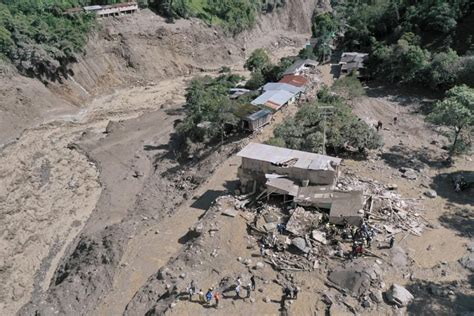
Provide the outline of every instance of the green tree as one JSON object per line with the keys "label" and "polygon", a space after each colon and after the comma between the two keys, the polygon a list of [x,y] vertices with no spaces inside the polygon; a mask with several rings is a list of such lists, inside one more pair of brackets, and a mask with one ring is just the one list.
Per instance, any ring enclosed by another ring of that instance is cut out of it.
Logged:
{"label": "green tree", "polygon": [[454,134],[453,143],[450,149],[449,154],[450,157],[457,152],[459,137],[464,130],[468,130],[471,134],[474,124],[474,89],[462,84],[461,86],[457,86],[447,91],[445,100],[437,102],[432,112],[427,116],[427,120],[433,124],[447,126]]}
{"label": "green tree", "polygon": [[442,52],[434,55],[428,70],[428,76],[427,81],[430,85],[431,88],[435,89],[439,88],[443,90],[449,89],[455,85],[457,81],[457,77],[459,72],[459,58],[456,52],[450,49],[446,52]]}
{"label": "green tree", "polygon": [[[379,148],[383,143],[380,135],[372,128],[352,114],[351,109],[345,104],[341,98],[330,94],[325,88],[318,96],[319,100],[315,103],[309,103],[302,106],[293,119],[289,119],[276,127],[274,131],[274,138],[269,141],[271,143],[290,148],[294,149],[323,153],[323,140],[324,124],[326,124],[326,147],[329,152],[335,154],[343,151],[350,152],[355,149],[361,152],[367,149],[372,149]],[[328,116],[322,114],[328,110],[320,108],[331,106],[333,115]]]}
{"label": "green tree", "polygon": [[352,102],[355,99],[365,95],[365,91],[359,79],[353,74],[352,74],[339,79],[333,84],[332,89],[336,94],[340,95],[347,100]]}
{"label": "green tree", "polygon": [[246,61],[243,67],[251,71],[260,70],[262,69],[270,63],[270,58],[267,53],[263,48],[259,48],[259,49],[254,50]]}
{"label": "green tree", "polygon": [[245,86],[246,88],[251,90],[255,90],[259,88],[265,84],[265,78],[261,70],[256,70],[252,72],[251,75],[250,79],[247,81]]}

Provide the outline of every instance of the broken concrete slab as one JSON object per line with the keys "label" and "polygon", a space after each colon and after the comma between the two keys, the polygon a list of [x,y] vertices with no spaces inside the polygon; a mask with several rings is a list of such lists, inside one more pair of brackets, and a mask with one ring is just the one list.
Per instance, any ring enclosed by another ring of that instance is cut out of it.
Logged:
{"label": "broken concrete slab", "polygon": [[221,214],[226,216],[233,217],[237,216],[238,212],[238,211],[233,208],[228,208],[221,212]]}
{"label": "broken concrete slab", "polygon": [[390,289],[386,294],[387,300],[391,303],[395,304],[400,307],[407,306],[414,298],[414,297],[407,289],[402,286],[397,284],[393,284]]}
{"label": "broken concrete slab", "polygon": [[310,249],[307,245],[305,239],[300,237],[295,237],[297,238],[292,239],[292,245],[299,249],[301,251],[305,253],[307,253],[311,250]]}
{"label": "broken concrete slab", "polygon": [[322,218],[322,214],[314,212],[308,211],[301,207],[297,207],[293,212],[289,220],[286,225],[286,230],[291,233],[297,236],[301,236],[306,234],[310,232],[311,228],[317,226]]}
{"label": "broken concrete slab", "polygon": [[270,222],[272,223],[267,223],[263,225],[263,228],[268,232],[274,231],[276,228],[277,227],[277,223],[275,222]]}
{"label": "broken concrete slab", "polygon": [[313,230],[312,233],[312,238],[317,241],[324,245],[326,245],[327,244],[326,233],[317,230]]}

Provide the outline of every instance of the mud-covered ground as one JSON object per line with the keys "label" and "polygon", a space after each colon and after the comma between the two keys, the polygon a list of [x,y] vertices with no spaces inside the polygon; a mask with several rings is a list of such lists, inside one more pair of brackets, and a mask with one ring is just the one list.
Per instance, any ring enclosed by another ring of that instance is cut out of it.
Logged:
{"label": "mud-covered ground", "polygon": [[[168,142],[183,103],[186,84],[195,75],[214,75],[220,67],[226,65],[241,72],[247,49],[252,50],[257,47],[269,47],[273,58],[294,54],[308,36],[309,24],[306,18],[295,22],[285,10],[260,19],[256,29],[235,40],[226,39],[221,31],[207,26],[199,20],[180,20],[175,24],[170,24],[146,9],[135,16],[104,20],[91,40],[86,53],[73,68],[73,76],[62,83],[50,83],[47,87],[34,79],[21,77],[13,69],[2,67],[0,73],[2,100],[0,108],[0,143],[4,144],[0,152],[0,222],[5,228],[1,237],[0,308],[2,314],[13,314],[31,299],[33,304],[48,305],[43,311],[58,310],[62,313],[75,314],[80,310],[85,314],[101,307],[100,303],[115,282],[114,276],[126,244],[150,225],[175,210],[185,197],[180,182],[188,183],[190,191],[207,176],[195,180],[187,174],[174,174],[179,168],[175,162],[165,159],[154,165],[157,157],[168,154]],[[281,20],[273,34],[262,36],[274,19]],[[34,312],[26,308],[22,313]]]}
{"label": "mud-covered ground", "polygon": [[[9,71],[7,76],[0,72],[2,98],[0,124],[0,143],[10,143],[0,149],[0,224],[5,228],[0,238],[0,314],[33,314],[38,311],[41,315],[66,314],[118,315],[125,312],[133,315],[153,309],[156,303],[175,304],[170,312],[179,314],[228,313],[234,314],[279,313],[278,298],[281,288],[270,281],[278,275],[267,266],[260,273],[262,288],[255,303],[239,300],[224,300],[222,310],[207,309],[196,303],[159,297],[168,289],[155,286],[155,275],[160,268],[180,269],[181,286],[199,271],[203,286],[209,286],[225,277],[249,272],[236,258],[252,257],[255,250],[247,249],[248,241],[243,218],[224,218],[211,212],[201,217],[217,196],[232,193],[236,185],[236,170],[240,161],[232,154],[244,143],[232,144],[197,164],[183,167],[174,162],[168,143],[183,104],[186,82],[197,74],[214,74],[223,64],[242,72],[243,59],[256,47],[267,47],[274,58],[295,54],[308,37],[312,1],[292,0],[287,10],[260,19],[256,29],[233,40],[224,40],[224,35],[196,20],[181,20],[171,26],[147,10],[135,16],[107,20],[75,67],[73,79],[45,86]],[[418,111],[420,100],[401,91],[371,88],[367,96],[354,103],[354,111],[369,122],[383,121],[388,130],[382,131],[386,144],[382,152],[374,154],[369,162],[346,160],[344,168],[385,183],[397,183],[400,192],[408,197],[423,197],[422,215],[434,225],[420,237],[406,237],[399,245],[409,257],[415,281],[395,273],[387,280],[415,286],[424,282],[436,282],[444,285],[454,280],[465,280],[469,275],[457,262],[466,252],[466,244],[472,233],[472,214],[461,210],[473,208],[472,195],[454,193],[447,180],[452,172],[459,170],[474,170],[470,157],[459,158],[453,168],[443,167],[440,146],[444,141],[426,125]],[[215,233],[219,256],[209,257],[207,248],[200,254],[193,253],[194,266],[185,263],[194,243],[185,235],[200,219],[204,225],[223,226]],[[292,313],[304,314],[326,308],[313,303],[324,277],[305,273],[294,276],[299,280],[306,280],[312,290],[303,290],[301,299],[292,306]],[[421,171],[415,182],[400,177],[399,166],[419,167]],[[271,136],[274,124],[264,129],[253,141],[263,141]],[[429,187],[438,191],[437,199],[424,199],[423,194]],[[472,297],[463,282],[456,298]],[[330,85],[329,67],[322,67],[323,81]],[[276,122],[295,112],[294,108],[276,117]],[[399,126],[389,125],[394,114],[399,118]],[[431,297],[433,304],[445,300]],[[268,296],[270,303],[262,302]]]}

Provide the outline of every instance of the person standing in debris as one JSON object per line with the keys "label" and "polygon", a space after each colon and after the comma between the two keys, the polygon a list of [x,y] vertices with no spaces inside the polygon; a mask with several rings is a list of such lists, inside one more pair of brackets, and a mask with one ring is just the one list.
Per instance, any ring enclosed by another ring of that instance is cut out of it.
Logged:
{"label": "person standing in debris", "polygon": [[249,283],[248,285],[247,283],[246,289],[247,293],[246,298],[250,298],[251,294],[252,285]]}
{"label": "person standing in debris", "polygon": [[189,295],[189,301],[192,301],[192,298],[196,291],[196,287],[195,282],[196,281],[192,280],[189,287],[188,291]]}
{"label": "person standing in debris", "polygon": [[265,254],[265,245],[262,243],[260,247],[260,253],[263,258]]}
{"label": "person standing in debris", "polygon": [[300,289],[298,288],[300,287],[295,286],[293,292],[293,299],[294,299],[296,300]]}
{"label": "person standing in debris", "polygon": [[284,297],[287,298],[291,298],[292,292],[292,291],[289,286],[286,286],[284,289]]}
{"label": "person standing in debris", "polygon": [[255,277],[253,274],[250,279],[251,283],[252,290],[255,291],[256,289],[256,284]]}
{"label": "person standing in debris", "polygon": [[370,233],[369,233],[366,238],[367,246],[367,248],[370,248],[371,247],[372,237]]}
{"label": "person standing in debris", "polygon": [[241,285],[239,284],[237,284],[235,288],[236,296],[238,298],[240,298],[240,293]]}
{"label": "person standing in debris", "polygon": [[215,303],[215,308],[218,308],[220,299],[220,294],[217,290],[214,295]]}
{"label": "person standing in debris", "polygon": [[394,236],[391,236],[390,240],[389,241],[389,247],[392,248],[393,248],[395,240]]}
{"label": "person standing in debris", "polygon": [[277,226],[277,231],[278,229],[279,234],[283,234],[286,228],[285,226],[286,226],[285,224],[281,223],[280,222]]}
{"label": "person standing in debris", "polygon": [[206,294],[206,300],[207,304],[211,304],[210,303],[212,299],[213,295],[212,290],[213,292],[213,288],[209,288]]}
{"label": "person standing in debris", "polygon": [[398,120],[397,116],[396,118],[395,116],[393,119],[393,124],[396,125]]}
{"label": "person standing in debris", "polygon": [[378,121],[376,128],[377,131],[381,130],[383,125],[384,124],[380,121]]}
{"label": "person standing in debris", "polygon": [[199,298],[199,300],[201,303],[205,303],[205,298],[204,293],[202,289],[200,289],[198,294]]}

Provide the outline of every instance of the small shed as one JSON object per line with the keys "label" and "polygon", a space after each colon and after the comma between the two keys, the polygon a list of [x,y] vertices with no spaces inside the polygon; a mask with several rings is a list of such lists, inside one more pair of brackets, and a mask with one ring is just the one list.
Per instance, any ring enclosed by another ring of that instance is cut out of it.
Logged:
{"label": "small shed", "polygon": [[284,75],[299,74],[305,70],[306,69],[316,68],[318,64],[318,62],[310,59],[301,59],[296,61],[282,74]]}
{"label": "small shed", "polygon": [[348,74],[346,73],[350,73],[353,71],[360,71],[358,70],[365,68],[364,61],[365,63],[368,59],[368,54],[366,53],[350,52],[344,52],[341,57],[339,64],[341,67],[341,73]]}
{"label": "small shed", "polygon": [[243,124],[243,128],[247,130],[254,131],[262,127],[270,122],[272,114],[272,111],[271,111],[267,109],[262,109],[242,119]]}

